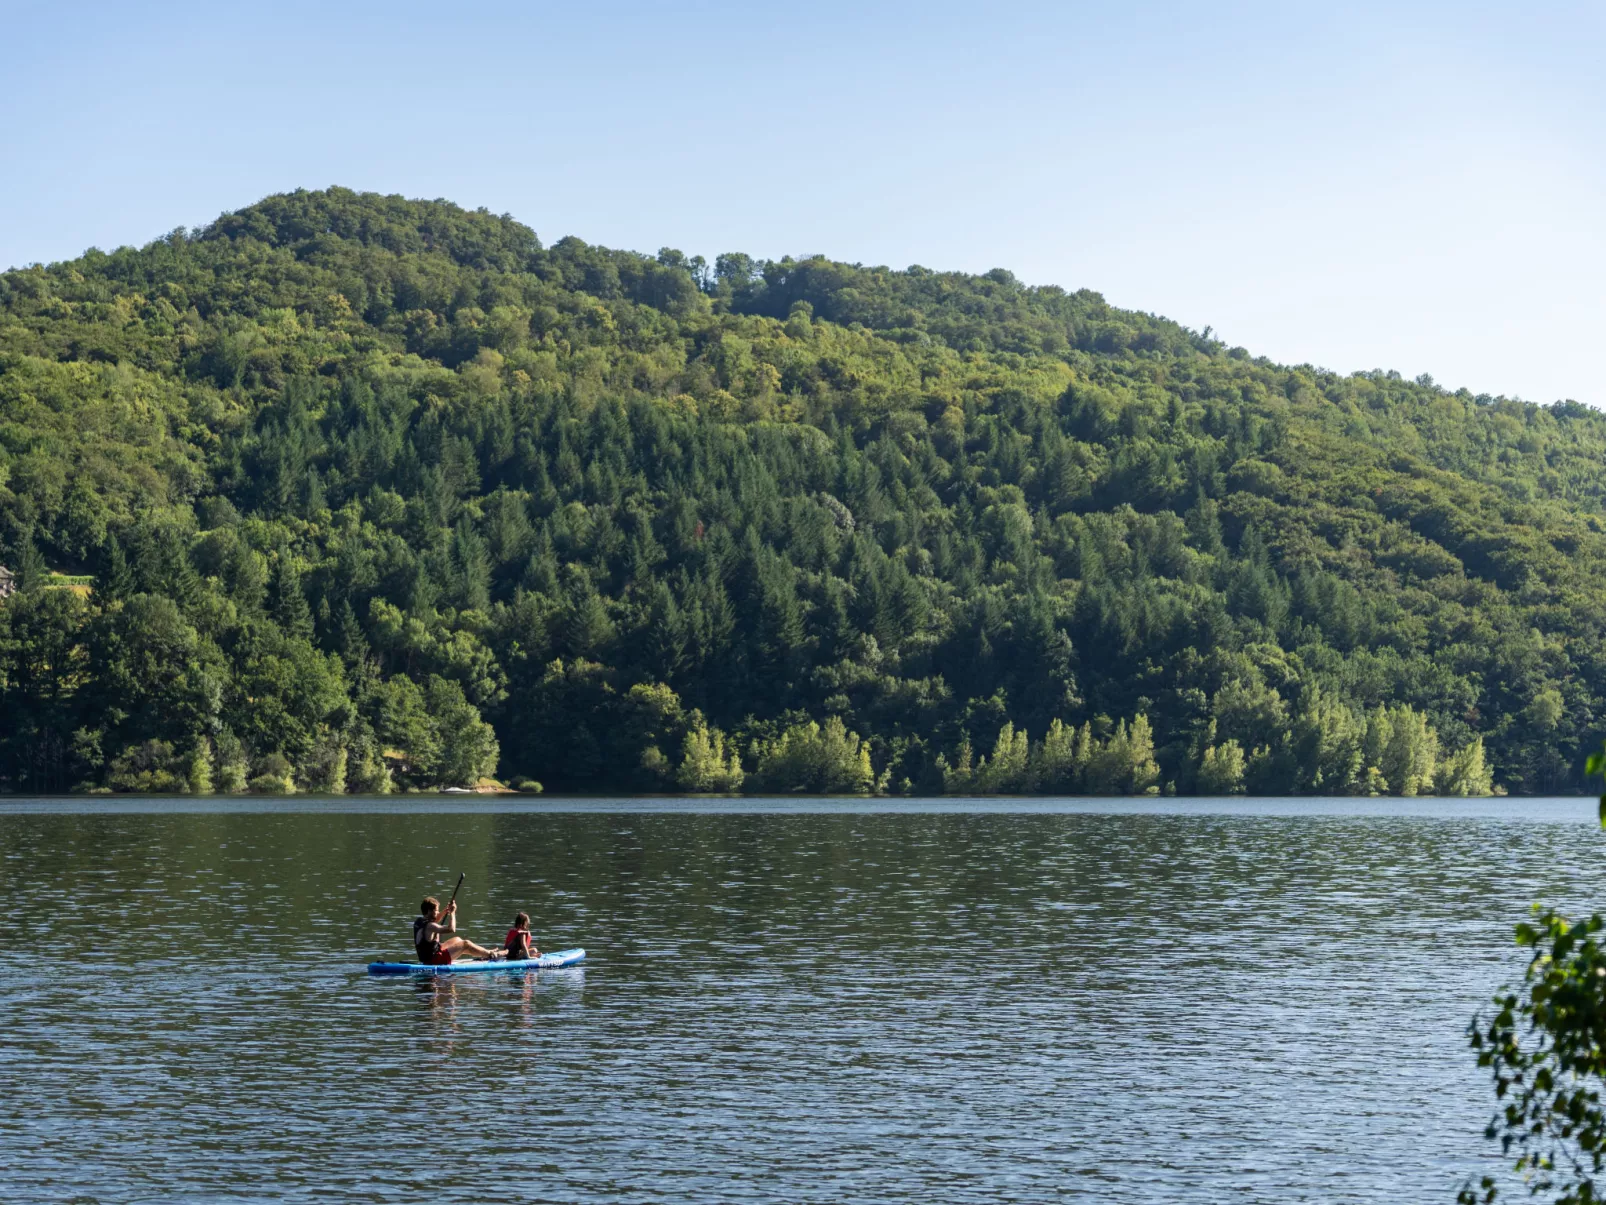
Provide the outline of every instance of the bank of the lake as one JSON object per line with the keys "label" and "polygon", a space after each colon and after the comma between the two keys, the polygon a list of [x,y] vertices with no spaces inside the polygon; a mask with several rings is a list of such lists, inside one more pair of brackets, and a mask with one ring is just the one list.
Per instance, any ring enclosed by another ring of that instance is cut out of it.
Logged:
{"label": "bank of the lake", "polygon": [[[278,1198],[415,1200],[424,1174],[433,1198],[597,1201],[876,1200],[1449,1201],[1462,1176],[1490,1165],[1481,1135],[1490,1100],[1461,1034],[1471,1011],[1520,966],[1509,933],[1531,900],[1591,908],[1606,880],[1606,851],[1588,800],[730,800],[459,798],[82,798],[0,801],[0,858],[23,958],[0,960],[0,1094],[23,1105],[0,1118],[11,1183],[23,1199]],[[491,939],[519,907],[531,911],[540,944],[589,948],[585,968],[430,985],[367,980],[369,957],[403,954],[418,894],[453,882],[465,870],[464,931]],[[442,1153],[421,1159],[414,1124],[428,1110],[448,1111]]]}

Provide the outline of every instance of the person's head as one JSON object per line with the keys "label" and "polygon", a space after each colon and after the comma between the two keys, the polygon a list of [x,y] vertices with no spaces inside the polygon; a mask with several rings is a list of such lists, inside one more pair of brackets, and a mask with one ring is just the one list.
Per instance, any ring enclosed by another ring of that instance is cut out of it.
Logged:
{"label": "person's head", "polygon": [[423,899],[421,906],[422,914],[427,918],[432,917],[438,913],[440,908],[439,902],[436,898],[431,896]]}
{"label": "person's head", "polygon": [[530,922],[530,917],[525,912],[519,911],[514,918],[514,927],[517,929],[524,929],[528,927]]}

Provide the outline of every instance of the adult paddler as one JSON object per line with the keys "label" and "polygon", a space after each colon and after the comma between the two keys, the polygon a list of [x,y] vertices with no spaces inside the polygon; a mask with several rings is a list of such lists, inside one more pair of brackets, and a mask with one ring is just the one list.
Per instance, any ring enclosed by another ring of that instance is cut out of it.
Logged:
{"label": "adult paddler", "polygon": [[465,953],[479,958],[490,959],[495,957],[491,951],[456,934],[456,891],[443,913],[437,899],[428,896],[421,903],[421,915],[414,920],[413,927],[415,947],[419,961],[427,965],[449,965],[457,954]]}

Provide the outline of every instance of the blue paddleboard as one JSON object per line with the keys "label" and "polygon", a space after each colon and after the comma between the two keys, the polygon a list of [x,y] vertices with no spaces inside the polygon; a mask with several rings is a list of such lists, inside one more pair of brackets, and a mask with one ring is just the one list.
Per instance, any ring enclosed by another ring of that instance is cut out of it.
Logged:
{"label": "blue paddleboard", "polygon": [[535,959],[503,961],[458,961],[444,965],[428,965],[417,962],[375,962],[368,964],[368,973],[372,975],[437,975],[493,971],[543,969],[569,966],[585,961],[585,950],[577,948],[543,954]]}

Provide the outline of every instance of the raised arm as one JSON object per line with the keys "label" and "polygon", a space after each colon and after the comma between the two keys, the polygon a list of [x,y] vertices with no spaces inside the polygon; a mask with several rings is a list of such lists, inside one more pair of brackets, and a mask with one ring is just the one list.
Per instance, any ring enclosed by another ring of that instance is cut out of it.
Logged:
{"label": "raised arm", "polygon": [[447,912],[440,915],[440,919],[436,920],[425,921],[422,928],[423,932],[435,937],[449,936],[455,934],[455,916],[453,912]]}

